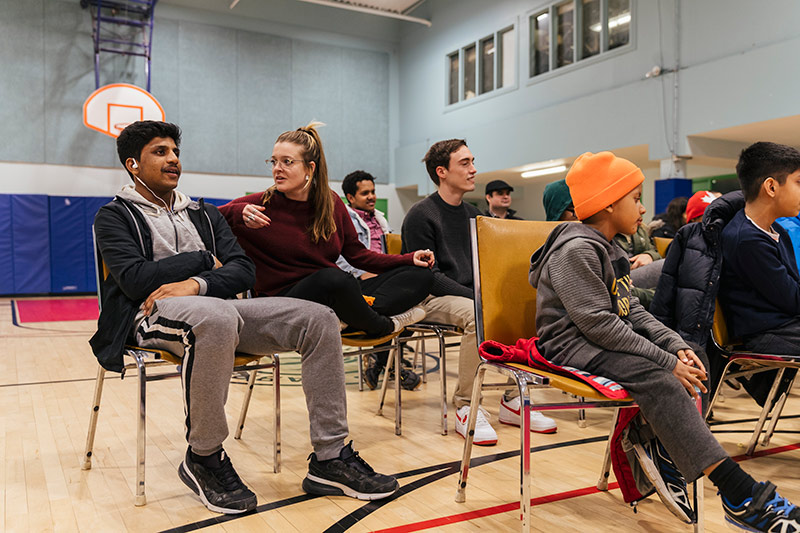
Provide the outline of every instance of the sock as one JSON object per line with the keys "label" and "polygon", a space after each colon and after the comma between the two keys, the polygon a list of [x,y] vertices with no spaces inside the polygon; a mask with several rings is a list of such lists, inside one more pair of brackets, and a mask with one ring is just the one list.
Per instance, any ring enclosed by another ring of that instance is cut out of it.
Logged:
{"label": "sock", "polygon": [[190,452],[191,461],[195,463],[200,464],[208,468],[218,468],[221,464],[222,460],[222,456],[223,450],[221,449],[207,456],[203,456],[196,454],[192,451],[190,446],[189,452]]}
{"label": "sock", "polygon": [[720,494],[724,497],[734,506],[738,506],[746,499],[752,496],[754,487],[756,486],[755,480],[741,468],[738,464],[728,457],[716,468],[710,473],[709,478],[719,490]]}

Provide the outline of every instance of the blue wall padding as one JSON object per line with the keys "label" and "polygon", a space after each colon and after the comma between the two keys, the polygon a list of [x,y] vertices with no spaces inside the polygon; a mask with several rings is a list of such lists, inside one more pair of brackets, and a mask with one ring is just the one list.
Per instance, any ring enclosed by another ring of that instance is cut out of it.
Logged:
{"label": "blue wall padding", "polygon": [[795,259],[800,270],[800,217],[792,217],[788,218],[780,218],[776,221],[789,233],[792,243],[795,255]]}
{"label": "blue wall padding", "polygon": [[86,197],[84,202],[85,232],[84,238],[86,243],[86,255],[85,260],[87,267],[86,271],[85,292],[96,292],[97,286],[95,268],[94,246],[93,239],[92,228],[97,211],[104,205],[112,200],[112,197]]}
{"label": "blue wall padding", "polygon": [[29,293],[47,293],[51,291],[50,274],[50,252],[48,195],[11,195],[11,232],[13,243],[13,275],[14,285],[13,292],[18,294]]}
{"label": "blue wall padding", "polygon": [[11,221],[12,219],[11,210],[11,196],[6,194],[0,194],[0,294],[14,294],[13,246]]}
{"label": "blue wall padding", "polygon": [[692,194],[692,180],[683,178],[670,178],[666,179],[659,179],[655,181],[655,214],[664,213],[669,202],[674,198],[682,196],[689,198]]}
{"label": "blue wall padding", "polygon": [[50,261],[51,293],[87,292],[87,271],[86,250],[87,246],[84,210],[85,199],[81,197],[73,197],[51,196],[49,200],[50,218]]}
{"label": "blue wall padding", "polygon": [[[208,198],[204,198],[204,202],[207,204],[211,204],[218,207],[227,203],[230,202],[230,199]],[[196,197],[195,200],[197,199]]]}

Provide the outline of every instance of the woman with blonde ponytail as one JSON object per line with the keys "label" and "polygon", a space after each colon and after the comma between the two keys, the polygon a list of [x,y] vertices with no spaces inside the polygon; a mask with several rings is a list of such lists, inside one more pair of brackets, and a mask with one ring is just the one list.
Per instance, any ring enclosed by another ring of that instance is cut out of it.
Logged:
{"label": "woman with blonde ponytail", "polygon": [[[331,307],[342,321],[354,329],[378,336],[397,331],[425,317],[424,311],[416,305],[428,295],[433,278],[430,269],[434,262],[433,253],[426,249],[402,255],[385,255],[368,250],[360,241],[344,204],[329,186],[327,163],[317,128],[321,123],[313,122],[307,126],[281,134],[276,141],[271,157],[266,162],[271,169],[275,184],[264,192],[238,198],[220,208],[245,251],[256,265],[256,291],[258,295],[293,297],[317,302]],[[341,254],[355,268],[378,274],[388,273],[387,282],[398,287],[399,297],[387,299],[376,297],[371,306],[367,303],[355,278],[337,267],[336,262]]]}

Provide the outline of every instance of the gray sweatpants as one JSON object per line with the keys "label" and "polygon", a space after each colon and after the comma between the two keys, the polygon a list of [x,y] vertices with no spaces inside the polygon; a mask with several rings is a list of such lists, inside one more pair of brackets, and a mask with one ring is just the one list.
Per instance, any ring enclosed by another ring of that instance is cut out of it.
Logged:
{"label": "gray sweatpants", "polygon": [[235,350],[256,355],[295,350],[301,354],[302,384],[309,414],[311,442],[319,460],[337,457],[348,434],[343,357],[338,319],[330,308],[303,300],[276,297],[239,300],[225,300],[201,296],[185,296],[159,300],[150,316],[143,321],[135,332],[137,342],[143,347],[159,348],[183,355],[182,380],[187,441],[195,453],[206,456],[219,450],[229,432],[224,409],[233,367]]}
{"label": "gray sweatpants", "polygon": [[691,482],[700,477],[705,469],[728,456],[709,429],[691,397],[672,372],[644,357],[631,354],[605,351],[594,357],[583,370],[612,379],[624,387],[637,403],[642,413],[687,481]]}

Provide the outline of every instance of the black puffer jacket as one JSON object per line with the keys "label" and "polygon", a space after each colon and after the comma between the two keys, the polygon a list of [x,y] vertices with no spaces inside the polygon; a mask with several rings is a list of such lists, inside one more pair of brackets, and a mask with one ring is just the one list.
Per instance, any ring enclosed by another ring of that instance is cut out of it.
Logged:
{"label": "black puffer jacket", "polygon": [[[95,218],[94,228],[98,246],[110,274],[103,283],[101,311],[96,332],[89,342],[99,362],[105,369],[118,372],[123,368],[123,349],[132,332],[133,322],[141,303],[155,290],[163,284],[182,281],[194,276],[202,277],[207,283],[206,297],[229,298],[253,286],[255,270],[253,262],[245,255],[224,218],[214,206],[204,204],[202,198],[188,208],[188,214],[206,247],[205,251],[185,252],[157,261],[153,261],[153,244],[149,226],[138,208],[123,198],[117,197],[100,209]],[[222,267],[214,269],[215,257],[222,263]]]}
{"label": "black puffer jacket", "polygon": [[655,294],[649,310],[656,318],[679,334],[686,341],[706,346],[712,324],[722,265],[722,254],[720,246],[720,238],[723,228],[744,205],[744,199],[741,191],[734,191],[715,200],[705,211],[702,222],[687,224],[679,230],[669,248]]}

